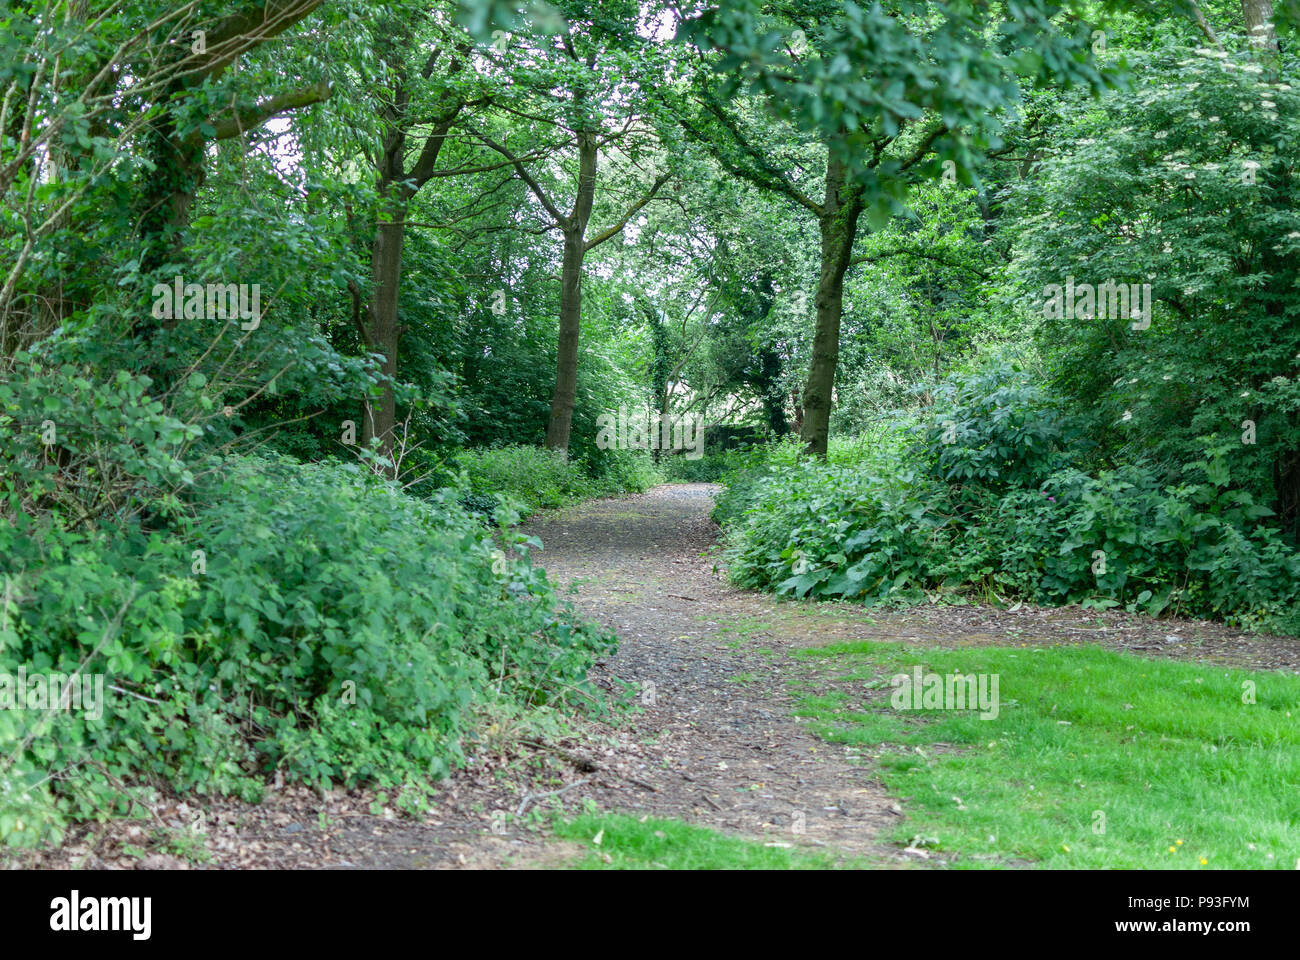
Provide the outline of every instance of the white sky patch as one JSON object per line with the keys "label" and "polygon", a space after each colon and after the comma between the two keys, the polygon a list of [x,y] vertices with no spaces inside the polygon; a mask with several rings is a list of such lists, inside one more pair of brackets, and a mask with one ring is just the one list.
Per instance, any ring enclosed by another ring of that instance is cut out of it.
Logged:
{"label": "white sky patch", "polygon": [[264,126],[268,134],[274,137],[265,146],[278,173],[287,179],[299,169],[302,159],[302,153],[295,138],[282,136],[290,131],[292,125],[289,117],[274,117],[267,121]]}

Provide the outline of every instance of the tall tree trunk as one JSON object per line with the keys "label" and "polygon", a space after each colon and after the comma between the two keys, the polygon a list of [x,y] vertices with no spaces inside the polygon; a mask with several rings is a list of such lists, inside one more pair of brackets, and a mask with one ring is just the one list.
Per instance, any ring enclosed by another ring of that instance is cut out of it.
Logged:
{"label": "tall tree trunk", "polygon": [[582,265],[585,253],[581,233],[567,229],[564,233],[556,381],[547,428],[545,446],[567,456],[575,405],[580,334]]}
{"label": "tall tree trunk", "polygon": [[[563,247],[556,379],[546,431],[545,446],[567,457],[575,405],[581,316],[581,285],[583,264],[587,251],[621,234],[629,219],[649,202],[668,178],[668,173],[661,174],[647,193],[627,209],[620,220],[589,238],[586,234],[593,207],[600,143],[598,126],[587,125],[577,131],[578,181],[572,213],[564,214],[543,188],[527,171],[524,162],[505,147],[480,134],[480,140],[512,161],[517,172],[553,219],[563,238]],[[575,103],[582,104],[584,96],[575,96]],[[594,68],[594,60],[588,60],[588,69]]]}
{"label": "tall tree trunk", "polygon": [[[406,170],[408,132],[415,122],[408,114],[411,92],[407,85],[405,67],[399,59],[394,69],[396,79],[391,98],[382,108],[385,131],[376,187],[381,201],[371,252],[372,289],[362,336],[367,350],[383,355],[380,371],[384,376],[378,405],[366,399],[363,420],[363,442],[368,448],[372,440],[379,439],[379,452],[390,461],[390,475],[396,478],[400,466],[394,457],[396,416],[394,386],[398,372],[400,340],[407,328],[398,322],[399,295],[401,286],[406,219],[411,201],[436,170],[440,153],[454,120],[466,104],[456,97],[442,105],[444,109],[425,138],[412,169]],[[440,51],[433,51],[420,74],[427,81],[438,64]],[[447,72],[460,72],[464,61],[454,57]],[[398,32],[389,37],[390,44],[407,40]],[[385,59],[397,57],[390,47]]]}
{"label": "tall tree trunk", "polygon": [[[178,136],[175,114],[169,110],[162,113],[146,134],[146,151],[151,164],[150,172],[143,177],[138,205],[140,211],[139,228],[144,248],[141,260],[141,272],[147,274],[176,259],[179,253],[183,229],[187,226],[194,199],[205,178],[205,142],[199,135]],[[165,99],[179,99],[187,89],[181,81],[168,86]],[[162,320],[161,326],[174,326],[176,320]]]}
{"label": "tall tree trunk", "polygon": [[802,404],[804,414],[799,435],[807,452],[824,460],[827,454],[832,396],[838,359],[843,293],[843,279],[849,265],[859,218],[863,208],[863,193],[861,187],[847,183],[844,165],[832,155],[827,160],[825,213],[819,218],[821,241],[821,268],[816,300],[816,323],[811,364]]}
{"label": "tall tree trunk", "polygon": [[789,427],[786,420],[784,404],[784,392],[779,383],[781,368],[781,357],[770,345],[759,346],[757,354],[759,390],[767,424],[773,435],[779,438],[789,434]]}
{"label": "tall tree trunk", "polygon": [[[669,411],[669,393],[670,363],[668,355],[669,337],[663,318],[654,306],[647,304],[642,304],[651,329],[652,362],[651,369],[651,389],[656,411],[655,430],[660,431],[660,438],[662,442],[662,425],[667,422]],[[653,456],[654,462],[659,463],[665,453],[664,446],[660,444],[653,444],[654,451]]]}
{"label": "tall tree trunk", "polygon": [[[779,438],[789,434],[789,427],[786,420],[784,391],[779,382],[782,368],[781,357],[770,343],[762,342],[756,349],[757,369],[752,379],[764,408],[764,417],[773,435]],[[750,321],[752,327],[766,325],[776,298],[773,272],[764,271],[756,283],[754,312]]]}
{"label": "tall tree trunk", "polygon": [[374,437],[380,440],[380,452],[391,459],[393,452],[393,435],[396,417],[394,387],[398,366],[398,346],[403,329],[398,324],[398,297],[401,279],[406,205],[403,201],[391,205],[385,221],[377,225],[372,251],[372,294],[368,308],[367,349],[383,355],[381,370],[386,379],[382,386],[382,394],[377,404],[367,401],[363,429],[363,440],[368,447]]}
{"label": "tall tree trunk", "polygon": [[575,403],[581,315],[581,291],[582,271],[586,250],[585,235],[593,204],[597,166],[598,142],[594,131],[584,131],[578,137],[579,159],[579,177],[573,213],[562,228],[564,245],[561,278],[561,296],[556,380],[547,427],[545,442],[546,448],[560,451],[567,458]]}

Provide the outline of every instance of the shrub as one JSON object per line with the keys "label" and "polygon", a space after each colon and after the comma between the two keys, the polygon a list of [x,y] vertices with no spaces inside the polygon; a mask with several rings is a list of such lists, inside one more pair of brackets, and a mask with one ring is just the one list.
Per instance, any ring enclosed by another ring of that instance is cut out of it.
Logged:
{"label": "shrub", "polygon": [[1186,466],[1184,483],[1167,486],[1154,468],[1138,463],[1088,474],[1067,462],[1071,425],[1021,370],[996,367],[953,378],[935,393],[939,399],[921,429],[922,439],[901,455],[879,456],[868,450],[849,466],[808,462],[777,466],[760,460],[733,475],[713,515],[729,527],[727,555],[735,582],[796,597],[911,602],[940,595],[1016,596],[1043,603],[1210,616],[1247,626],[1294,627],[1300,620],[1300,556],[1267,521],[1273,512],[1231,481],[1229,465],[1234,444],[1205,437],[1206,457]]}
{"label": "shrub", "polygon": [[934,402],[927,414],[922,440],[915,454],[930,475],[955,486],[973,483],[984,489],[1004,490],[1017,487],[1031,487],[1066,462],[1062,451],[1071,438],[1071,427],[1041,386],[1033,382],[1029,372],[1009,363],[990,363],[973,372],[955,374],[932,388]]}
{"label": "shrub", "polygon": [[1209,459],[1189,466],[1190,482],[1163,488],[1153,470],[1135,464],[1092,477],[1072,469],[1051,476],[1040,491],[1022,491],[999,500],[982,533],[997,546],[998,582],[1020,594],[1048,603],[1078,603],[1101,608],[1120,605],[1152,614],[1170,610],[1252,623],[1285,619],[1297,600],[1300,559],[1275,530],[1259,522],[1273,511],[1254,503],[1248,492],[1231,489]]}
{"label": "shrub", "polygon": [[674,482],[721,482],[723,478],[744,468],[765,455],[763,447],[741,447],[733,450],[706,452],[696,460],[680,455],[669,456],[660,461],[667,478]]}
{"label": "shrub", "polygon": [[[106,381],[71,363],[54,363],[20,352],[9,362],[0,383],[0,517],[49,515],[78,525],[109,515],[120,521],[150,510],[175,508],[174,490],[194,480],[183,456],[188,446],[203,430],[175,414],[150,394],[151,379],[122,369]],[[196,373],[178,388],[181,401],[210,411],[214,401],[201,393],[207,379]]]}
{"label": "shrub", "polygon": [[502,697],[523,703],[597,703],[584,681],[587,668],[612,642],[610,635],[581,623],[525,556],[511,561],[448,491],[420,501],[355,465],[303,465],[287,459],[235,458],[212,463],[199,479],[194,517],[165,532],[92,526],[74,531],[51,523],[37,532],[28,518],[0,528],[0,566],[4,587],[0,626],[0,671],[102,673],[115,690],[102,716],[0,712],[6,768],[0,769],[0,840],[25,843],[58,830],[66,821],[124,810],[120,782],[167,782],[178,789],[256,794],[269,770],[321,785],[362,783],[415,787],[445,773],[462,758],[460,742],[473,703]]}
{"label": "shrub", "polygon": [[464,474],[464,482],[470,494],[480,496],[509,495],[524,504],[524,514],[543,508],[554,508],[594,494],[594,486],[576,462],[566,461],[555,451],[527,445],[501,447],[462,451],[456,460]]}
{"label": "shrub", "polygon": [[877,601],[892,598],[918,599],[922,591],[941,579],[951,550],[950,518],[942,509],[944,500],[936,482],[908,473],[879,477],[849,469],[808,462],[764,476],[751,486],[752,503],[727,555],[735,579],[740,585],[773,589],[779,593],[798,597],[849,598]]}
{"label": "shrub", "polygon": [[650,453],[634,450],[610,449],[602,452],[601,459],[587,466],[597,496],[614,496],[626,493],[639,493],[665,480],[665,471],[654,463]]}

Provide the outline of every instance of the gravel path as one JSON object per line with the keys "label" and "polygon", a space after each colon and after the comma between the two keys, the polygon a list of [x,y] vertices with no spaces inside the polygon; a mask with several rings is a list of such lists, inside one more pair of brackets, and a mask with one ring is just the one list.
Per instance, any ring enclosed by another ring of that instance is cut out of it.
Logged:
{"label": "gravel path", "polygon": [[536,559],[560,585],[577,585],[576,606],[621,635],[620,649],[596,674],[638,683],[644,710],[621,738],[634,755],[621,758],[642,786],[632,792],[592,791],[599,803],[640,815],[670,816],[775,842],[828,847],[846,855],[897,859],[896,847],[878,844],[876,834],[900,815],[866,767],[847,758],[845,749],[813,738],[791,715],[796,699],[788,685],[800,670],[787,659],[789,648],[818,640],[814,624],[780,630],[772,621],[777,607],[796,607],[729,587],[708,552],[718,533],[709,516],[717,486],[706,484],[664,485],[636,497],[590,503],[548,517],[529,528],[547,547]]}

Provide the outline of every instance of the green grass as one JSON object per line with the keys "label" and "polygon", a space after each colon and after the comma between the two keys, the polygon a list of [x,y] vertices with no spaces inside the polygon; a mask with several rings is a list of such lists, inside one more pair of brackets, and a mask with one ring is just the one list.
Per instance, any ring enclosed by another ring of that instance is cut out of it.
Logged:
{"label": "green grass", "polygon": [[764,870],[825,869],[836,867],[836,862],[830,856],[795,848],[773,847],[676,820],[647,818],[643,821],[632,816],[617,814],[588,814],[569,820],[557,820],[553,831],[557,838],[578,841],[591,850],[573,865],[580,869]]}
{"label": "green grass", "polygon": [[[797,713],[816,719],[809,728],[827,740],[863,746],[878,754],[882,779],[891,792],[904,798],[908,817],[891,838],[905,842],[920,834],[929,848],[961,854],[954,866],[986,866],[1026,860],[1051,868],[1294,868],[1300,855],[1300,677],[1138,658],[1093,647],[977,648],[959,651],[916,650],[897,644],[854,642],[801,651],[797,654],[841,674],[838,689],[807,696]],[[975,711],[896,711],[890,704],[889,676],[910,670],[915,663],[934,673],[999,674],[1000,711],[996,719],[982,719]],[[872,686],[880,699],[863,702]],[[1253,684],[1255,703],[1248,700],[1246,684]]]}

